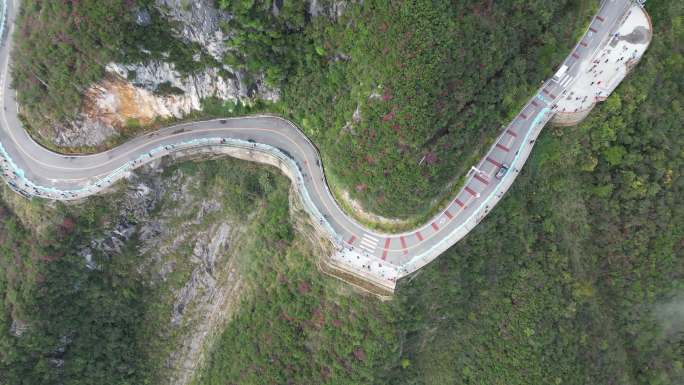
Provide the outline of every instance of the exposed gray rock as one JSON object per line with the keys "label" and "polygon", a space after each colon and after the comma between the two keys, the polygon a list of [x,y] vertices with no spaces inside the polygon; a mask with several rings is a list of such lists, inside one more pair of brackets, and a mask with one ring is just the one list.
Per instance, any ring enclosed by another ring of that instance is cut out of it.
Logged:
{"label": "exposed gray rock", "polygon": [[12,321],[10,328],[10,334],[16,337],[21,337],[28,329],[28,324],[22,320],[15,318]]}
{"label": "exposed gray rock", "polygon": [[225,21],[229,21],[233,16],[216,8],[214,0],[196,0],[192,1],[182,0],[156,0],[157,7],[165,16],[174,21],[178,22],[180,26],[179,35],[188,41],[199,43],[206,51],[216,59],[220,61],[226,49],[224,42],[226,37],[220,27],[220,22]]}
{"label": "exposed gray rock", "polygon": [[309,14],[313,17],[324,16],[332,20],[336,20],[340,18],[344,13],[347,7],[348,1],[327,1],[311,0],[309,3]]}
{"label": "exposed gray rock", "polygon": [[135,12],[135,23],[141,26],[146,26],[150,25],[152,21],[151,16],[148,10],[144,8],[138,8]]}
{"label": "exposed gray rock", "polygon": [[[182,117],[194,110],[201,110],[201,100],[211,97],[226,101],[230,100],[236,102],[247,104],[256,99],[271,101],[276,101],[280,99],[280,92],[265,85],[263,75],[249,76],[256,79],[249,83],[244,80],[248,77],[242,71],[234,71],[228,67],[220,68],[207,68],[200,72],[185,76],[176,71],[174,63],[154,61],[148,63],[126,64],[109,63],[107,70],[129,80],[136,87],[149,92],[139,96],[158,117]],[[117,105],[111,103],[116,101],[108,90],[103,90],[96,102],[103,110],[116,111]],[[161,85],[170,86],[183,92],[179,95],[162,95],[156,94]]]}
{"label": "exposed gray rock", "polygon": [[191,277],[186,284],[176,295],[176,300],[173,306],[173,312],[171,318],[171,324],[176,326],[180,325],[183,320],[185,311],[192,302],[205,303],[211,303],[210,299],[216,294],[217,286],[214,274],[215,266],[217,260],[227,246],[228,237],[230,232],[230,226],[225,223],[221,223],[196,237],[196,242],[191,256],[191,260],[196,267],[192,270]]}

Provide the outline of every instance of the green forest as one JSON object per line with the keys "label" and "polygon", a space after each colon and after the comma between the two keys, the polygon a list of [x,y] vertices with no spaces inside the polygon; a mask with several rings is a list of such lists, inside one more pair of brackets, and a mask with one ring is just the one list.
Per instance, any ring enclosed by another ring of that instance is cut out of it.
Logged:
{"label": "green forest", "polygon": [[[248,286],[235,315],[214,343],[205,366],[195,375],[194,384],[611,384],[676,385],[684,382],[684,140],[681,134],[684,120],[684,3],[656,0],[646,3],[654,25],[653,43],[640,63],[613,94],[576,127],[546,127],[509,194],[470,235],[413,276],[400,282],[395,299],[382,303],[322,274],[316,267],[317,251],[289,214],[288,180],[271,169],[232,160],[181,163],[163,172],[168,178],[176,170],[203,180],[193,199],[206,200],[214,189],[224,189],[229,212],[247,224],[251,236],[241,248],[240,265]],[[480,149],[574,42],[596,3],[588,1],[529,2],[509,1],[498,3],[463,1],[444,6],[418,1],[408,4],[366,2],[335,21],[300,18],[302,10],[289,2],[280,14],[294,21],[270,23],[260,2],[217,1],[238,16],[228,28],[255,29],[248,36],[236,35],[243,55],[225,58],[235,65],[270,68],[268,81],[285,84],[282,104],[270,107],[292,117],[318,144],[335,183],[347,187],[370,208],[387,215],[408,216],[432,206],[448,189],[448,179]],[[122,204],[119,191],[68,206],[35,200],[22,206],[4,189],[0,218],[0,384],[156,384],[172,337],[161,334],[170,311],[163,295],[169,287],[151,287],[137,266],[138,244],[135,237],[115,259],[100,258],[101,270],[86,270],[76,251],[110,226],[109,220]],[[20,338],[11,331],[17,318],[29,325]],[[418,167],[418,160],[431,150],[439,161]],[[357,105],[361,106],[361,120],[346,128]],[[383,156],[369,161],[365,154],[383,150]],[[412,188],[404,191],[394,188],[398,180]],[[155,215],[174,207],[169,201]],[[433,105],[443,99],[444,111]],[[179,227],[191,219],[179,217]],[[539,15],[533,24],[526,15]],[[292,47],[302,48],[295,58]],[[568,11],[576,18],[560,17]]]}
{"label": "green forest", "polygon": [[227,64],[249,69],[266,68],[267,80],[283,88],[283,100],[275,109],[294,120],[320,148],[328,176],[334,188],[347,191],[368,210],[386,216],[408,218],[424,214],[459,188],[458,179],[490,143],[491,139],[561,59],[565,57],[596,9],[596,3],[589,0],[505,2],[456,1],[452,2],[416,1],[402,3],[380,0],[347,5],[341,16],[311,18],[309,23],[304,16],[305,2],[287,2],[277,18],[270,13],[271,1],[217,2],[236,16],[225,28],[234,34],[228,45],[240,48],[226,59]]}

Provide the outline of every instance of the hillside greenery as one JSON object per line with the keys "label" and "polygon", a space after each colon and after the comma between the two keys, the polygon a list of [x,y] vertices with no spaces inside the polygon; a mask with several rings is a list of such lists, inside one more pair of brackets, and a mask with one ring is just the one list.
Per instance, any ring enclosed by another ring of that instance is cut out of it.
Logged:
{"label": "hillside greenery", "polygon": [[405,369],[398,362],[388,384],[410,384],[484,383],[489,384],[676,384],[684,382],[684,332],[682,318],[684,282],[684,140],[681,135],[684,97],[684,50],[682,45],[684,5],[673,2],[648,2],[656,33],[648,52],[626,81],[577,128],[547,128],[508,197],[464,240],[398,290],[405,316],[401,323],[406,337],[402,359]]}
{"label": "hillside greenery", "polygon": [[[219,111],[226,115],[265,110],[291,117],[320,148],[333,189],[339,196],[346,191],[368,210],[386,216],[412,218],[423,216],[459,187],[460,177],[481,154],[499,130],[574,44],[596,8],[592,0],[546,0],[494,2],[463,0],[452,2],[419,1],[399,3],[383,0],[339,4],[322,0],[313,5],[304,1],[216,1],[214,5],[233,16],[222,24],[229,49],[219,64],[197,45],[174,37],[179,29],[152,6],[153,0],[80,2],[53,2],[26,0],[19,15],[13,71],[15,85],[28,127],[39,136],[42,125],[56,125],[75,116],[83,101],[83,92],[104,75],[104,65],[112,60],[125,63],[152,60],[171,60],[181,73],[189,74],[209,66],[227,65],[241,71],[246,80],[263,72],[266,82],[283,90],[280,103],[247,109],[228,103]],[[143,129],[132,122],[117,140],[103,144],[112,145]],[[149,25],[139,25],[135,20],[142,10],[151,16]],[[191,118],[215,115],[213,110]],[[158,92],[179,92],[162,88]]]}
{"label": "hillside greenery", "polygon": [[595,10],[595,2],[582,0],[550,0],[487,2],[467,0],[451,2],[417,1],[399,3],[383,0],[347,3],[340,9],[328,2],[319,2],[319,16],[307,18],[309,6],[303,2],[287,2],[276,17],[272,11],[272,1],[247,2],[218,1],[219,5],[236,16],[224,27],[234,35],[227,45],[240,48],[226,58],[227,64],[251,70],[266,68],[267,80],[283,87],[282,113],[293,119],[320,148],[329,179],[338,191],[346,190],[368,210],[385,216],[408,217],[427,212],[458,187],[458,179],[481,155],[501,126],[510,119],[539,84],[567,54]]}
{"label": "hillside greenery", "polygon": [[[647,8],[653,18],[655,37],[645,57],[623,84],[578,127],[544,129],[532,155],[508,195],[468,237],[400,285],[394,302],[384,303],[360,295],[316,271],[316,251],[289,221],[286,179],[256,167],[241,168],[235,161],[184,163],[182,169],[206,179],[202,186],[221,185],[238,213],[257,207],[250,229],[253,239],[242,249],[242,272],[251,283],[238,312],[214,344],[208,363],[195,380],[197,384],[327,383],[332,384],[680,384],[684,382],[684,329],[684,139],[682,135],[684,92],[684,27],[682,2],[650,1]],[[48,221],[45,232],[21,223],[9,209],[2,208],[0,228],[0,384],[151,384],[160,364],[148,346],[156,343],[155,322],[141,323],[140,319],[155,320],[157,304],[135,268],[135,243],[129,253],[105,264],[102,271],[86,271],[77,248],[97,234],[116,209],[116,200],[96,197],[81,206],[52,208],[38,202],[33,209]],[[361,134],[364,120],[384,116],[401,95],[400,89],[383,85],[379,100],[367,98],[380,83],[367,83],[362,94],[339,68],[372,50],[349,54],[353,59],[333,59],[332,46],[314,44],[314,50],[301,56],[309,63],[289,62],[286,71],[322,66],[330,71],[304,71],[291,78],[272,71],[271,78],[305,94],[307,83],[339,81],[339,89],[357,98],[340,98],[309,89],[309,97],[329,107],[319,114],[306,104],[289,110],[320,143],[325,158],[343,162],[348,158],[325,147],[337,126],[320,126],[316,121],[338,121],[340,142]],[[508,106],[488,93],[504,80],[491,80],[482,92],[499,101],[490,108],[502,120],[537,82],[529,77]],[[384,191],[368,187],[356,196],[376,203],[379,211],[392,200],[377,201],[374,195]],[[18,339],[9,332],[15,318],[34,325]],[[341,130],[359,101],[362,120],[347,131]],[[476,101],[468,118],[478,125]],[[280,53],[275,44],[270,46],[276,64]],[[419,170],[406,178],[429,178]],[[375,145],[354,142],[345,149]],[[440,156],[430,167],[444,167]],[[249,65],[246,57],[231,59]],[[522,8],[516,1],[503,4]],[[239,3],[223,1],[225,8]],[[406,201],[404,209],[418,206]]]}
{"label": "hillside greenery", "polygon": [[[160,281],[155,266],[141,250],[139,236],[135,235],[115,254],[93,248],[93,259],[97,268],[88,268],[82,251],[91,241],[111,232],[126,205],[125,186],[120,186],[116,192],[92,198],[80,205],[50,205],[40,201],[0,206],[0,383],[9,385],[70,384],[159,384],[168,378],[167,360],[183,330],[169,325],[176,294],[191,276],[183,268],[192,254],[193,244],[181,249],[188,250],[168,257],[175,267],[169,278]],[[164,169],[164,178],[182,175],[195,181],[187,192],[196,206],[222,192],[220,199],[224,209],[197,221],[197,211],[183,213],[169,191],[151,213],[156,216],[168,216],[175,232],[193,233],[217,219],[231,218],[246,227],[239,232],[250,236],[231,240],[240,269],[238,273],[247,283],[249,290],[242,292],[233,326],[220,336],[211,367],[202,383],[221,383],[226,378],[239,379],[269,378],[271,383],[282,383],[289,378],[298,378],[303,383],[318,383],[321,378],[345,379],[345,383],[365,383],[373,381],[377,371],[397,349],[394,311],[389,311],[391,304],[360,296],[340,281],[320,275],[315,266],[313,245],[296,233],[290,223],[288,204],[289,180],[270,169],[236,159],[197,163],[187,162]],[[310,360],[312,349],[318,358]]]}
{"label": "hillside greenery", "polygon": [[255,234],[247,252],[242,255],[245,274],[250,277],[251,291],[242,302],[238,313],[214,345],[209,363],[196,377],[194,384],[208,385],[232,383],[249,384],[370,384],[376,382],[382,369],[398,351],[397,331],[393,326],[396,321],[396,313],[391,303],[383,303],[376,299],[351,292],[343,283],[322,274],[316,267],[318,253],[294,231],[289,222],[287,189],[280,189],[269,196],[264,215],[249,232]]}

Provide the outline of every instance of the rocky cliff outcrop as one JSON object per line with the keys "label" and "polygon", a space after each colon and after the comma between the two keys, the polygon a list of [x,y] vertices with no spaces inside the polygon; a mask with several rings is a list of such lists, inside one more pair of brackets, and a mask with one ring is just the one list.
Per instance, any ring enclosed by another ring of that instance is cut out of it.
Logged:
{"label": "rocky cliff outcrop", "polygon": [[140,258],[138,270],[150,280],[146,284],[151,288],[161,288],[160,292],[168,309],[167,326],[158,338],[174,341],[171,352],[166,358],[163,383],[182,385],[189,383],[197,369],[204,361],[204,355],[216,335],[222,331],[241,298],[244,282],[239,272],[233,244],[239,241],[245,225],[234,220],[221,200],[198,199],[196,188],[203,181],[178,169],[169,175],[162,176],[159,164],[144,167],[132,176],[120,202],[120,210],[114,214],[109,230],[82,247],[80,253],[87,269],[99,269],[98,261],[117,258],[120,253],[127,252],[126,243],[135,240]]}
{"label": "rocky cliff outcrop", "polygon": [[[171,58],[137,63],[110,63],[105,67],[108,75],[104,80],[87,90],[83,113],[74,121],[55,127],[49,135],[58,146],[66,147],[97,146],[116,135],[119,128],[132,124],[137,125],[149,124],[160,118],[179,118],[202,108],[202,99],[215,98],[236,103],[250,104],[257,100],[276,101],[280,98],[279,90],[266,85],[262,73],[248,73],[220,64],[227,49],[226,36],[220,24],[231,19],[230,15],[216,8],[213,0],[198,0],[190,2],[179,0],[156,0],[156,7],[163,16],[173,23],[175,37],[190,43],[197,43],[201,49],[195,57],[199,62],[202,54],[208,54],[217,64],[189,74],[178,71]],[[136,17],[137,23],[144,25],[150,22],[150,15],[146,10],[138,10]]]}

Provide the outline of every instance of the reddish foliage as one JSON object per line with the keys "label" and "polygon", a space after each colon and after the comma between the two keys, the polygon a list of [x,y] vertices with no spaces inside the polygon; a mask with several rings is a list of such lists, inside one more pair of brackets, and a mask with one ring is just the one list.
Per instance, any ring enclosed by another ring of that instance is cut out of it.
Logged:
{"label": "reddish foliage", "polygon": [[426,154],[425,158],[425,162],[429,165],[431,165],[436,163],[439,161],[438,157],[435,153],[431,152],[430,152]]}
{"label": "reddish foliage", "polygon": [[311,287],[310,286],[307,282],[303,281],[300,281],[298,285],[298,290],[301,295],[309,293],[311,291]]}
{"label": "reddish foliage", "polygon": [[400,132],[400,127],[401,127],[398,123],[391,126],[391,127],[398,135]]}
{"label": "reddish foliage", "polygon": [[44,262],[52,262],[60,258],[58,257],[60,256],[52,255],[44,255],[38,258]]}
{"label": "reddish foliage", "polygon": [[323,312],[320,307],[313,310],[311,318],[311,323],[313,327],[317,329],[321,329],[324,325],[325,323],[325,316]]}
{"label": "reddish foliage", "polygon": [[361,347],[358,347],[354,349],[353,354],[355,358],[359,361],[364,361],[366,357],[365,358],[365,353]]}
{"label": "reddish foliage", "polygon": [[332,375],[331,369],[329,367],[325,366],[320,369],[320,373],[321,377],[324,381],[326,381],[330,379]]}
{"label": "reddish foliage", "polygon": [[385,90],[382,96],[382,99],[385,101],[387,101],[392,99],[392,95],[389,90]]}
{"label": "reddish foliage", "polygon": [[355,188],[358,193],[362,193],[363,192],[367,189],[367,185],[365,184],[359,184],[355,186]]}
{"label": "reddish foliage", "polygon": [[384,22],[380,25],[379,30],[381,32],[385,32],[389,28],[389,24],[386,22]]}
{"label": "reddish foliage", "polygon": [[63,233],[67,234],[72,233],[75,228],[75,223],[71,218],[65,217],[61,225],[61,230],[62,228]]}
{"label": "reddish foliage", "polygon": [[396,114],[395,111],[392,111],[388,113],[382,118],[383,122],[386,122],[394,118]]}

